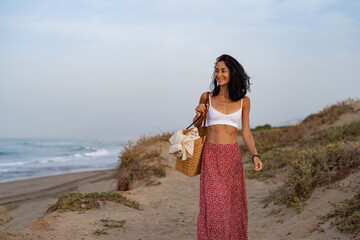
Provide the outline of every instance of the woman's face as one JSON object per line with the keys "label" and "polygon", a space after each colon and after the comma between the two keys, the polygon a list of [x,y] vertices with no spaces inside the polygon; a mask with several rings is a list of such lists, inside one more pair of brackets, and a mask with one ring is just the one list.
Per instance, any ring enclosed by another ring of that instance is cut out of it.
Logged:
{"label": "woman's face", "polygon": [[217,63],[215,69],[215,78],[217,82],[218,86],[220,86],[228,84],[230,80],[230,71],[226,65],[224,61],[221,61]]}

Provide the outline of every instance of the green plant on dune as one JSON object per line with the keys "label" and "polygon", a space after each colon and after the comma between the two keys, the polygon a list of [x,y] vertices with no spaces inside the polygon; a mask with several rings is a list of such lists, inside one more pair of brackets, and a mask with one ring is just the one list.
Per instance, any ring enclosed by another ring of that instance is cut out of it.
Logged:
{"label": "green plant on dune", "polygon": [[347,199],[339,204],[338,205],[334,203],[330,203],[335,209],[327,213],[328,214],[318,216],[322,221],[326,221],[331,218],[335,218],[332,224],[336,226],[340,231],[349,232],[358,234],[360,231],[360,191],[358,191],[356,195],[350,199]]}
{"label": "green plant on dune", "polygon": [[103,223],[103,227],[105,228],[98,228],[95,230],[93,232],[94,235],[99,236],[102,234],[108,234],[107,230],[108,230],[112,228],[121,228],[125,226],[126,220],[116,220],[108,218],[106,219],[101,219],[99,220]]}
{"label": "green plant on dune", "polygon": [[46,214],[55,211],[65,212],[66,211],[83,211],[96,208],[100,208],[100,203],[106,203],[106,201],[110,201],[122,204],[139,210],[140,208],[139,203],[128,199],[119,192],[113,191],[106,192],[102,192],[80,193],[69,193],[63,194],[58,197],[58,201],[47,209]]}
{"label": "green plant on dune", "polygon": [[96,229],[93,233],[94,235],[99,236],[102,234],[108,234],[108,232],[106,232],[106,229],[101,229],[100,228]]}
{"label": "green plant on dune", "polygon": [[255,165],[251,164],[245,167],[245,174],[247,178],[264,178],[273,177],[277,175],[279,171],[279,169],[282,169],[286,167],[297,157],[298,151],[300,149],[293,147],[284,147],[286,148],[275,149],[277,150],[266,152],[261,155],[263,165],[263,169],[259,172],[254,170],[254,166]]}
{"label": "green plant on dune", "polygon": [[314,132],[310,138],[306,139],[302,139],[301,144],[304,145],[308,145],[319,144],[323,145],[339,141],[348,140],[346,141],[352,140],[356,140],[360,138],[360,121],[354,121],[352,122],[343,126],[340,126],[332,127]]}
{"label": "green plant on dune", "polygon": [[124,226],[126,222],[126,220],[115,220],[107,218],[108,219],[100,219],[100,221],[104,223],[104,227],[111,228],[120,228]]}
{"label": "green plant on dune", "polygon": [[299,151],[298,156],[288,167],[286,174],[286,178],[283,186],[274,191],[270,192],[270,195],[273,199],[275,204],[285,204],[294,207],[297,212],[300,212],[304,209],[302,203],[309,198],[314,188],[328,184],[343,179],[354,168],[359,167],[360,163],[360,146],[359,142],[338,142],[324,146],[318,145],[309,149]]}
{"label": "green plant on dune", "polygon": [[[276,176],[277,170],[291,165],[294,159],[297,158],[299,150],[306,150],[315,146],[325,146],[332,143],[336,143],[342,141],[358,141],[360,138],[360,121],[355,121],[351,123],[343,126],[332,127],[313,132],[312,136],[305,138],[301,138],[298,136],[294,138],[295,135],[291,136],[286,135],[292,135],[292,132],[281,130],[284,135],[280,141],[276,135],[269,137],[274,131],[265,130],[261,136],[259,134],[259,139],[261,139],[258,144],[262,146],[258,149],[268,149],[261,154],[263,159],[263,168],[262,172],[253,171],[253,164],[245,168],[246,176],[252,178]],[[290,138],[293,141],[287,142],[288,146],[283,142]],[[291,128],[298,130],[297,126]],[[298,141],[294,140],[298,137]]]}

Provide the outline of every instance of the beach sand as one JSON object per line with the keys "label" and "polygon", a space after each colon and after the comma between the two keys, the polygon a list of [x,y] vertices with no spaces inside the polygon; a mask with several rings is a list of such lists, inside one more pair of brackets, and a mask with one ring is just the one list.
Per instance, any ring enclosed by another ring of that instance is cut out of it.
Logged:
{"label": "beach sand", "polygon": [[[162,184],[155,186],[148,186],[140,183],[132,190],[120,193],[128,198],[139,202],[142,210],[137,210],[123,205],[111,202],[101,203],[101,209],[89,210],[84,213],[72,212],[59,213],[55,212],[43,216],[48,206],[55,203],[59,194],[67,192],[98,192],[116,190],[117,180],[114,176],[114,170],[86,172],[61,175],[0,184],[0,205],[4,206],[14,217],[14,224],[11,229],[16,235],[9,239],[77,239],[81,240],[96,239],[152,239],[156,240],[183,239],[196,239],[196,224],[199,207],[199,175],[192,178],[186,176],[170,167],[166,171],[166,177],[157,179]],[[249,220],[248,229],[249,240],[287,240],[302,239],[306,240],[331,239],[360,239],[360,236],[340,232],[337,228],[331,225],[331,220],[319,225],[318,215],[323,215],[334,209],[330,203],[338,204],[343,200],[348,199],[355,195],[354,188],[360,186],[360,169],[354,169],[346,178],[335,183],[338,187],[317,187],[308,200],[303,212],[297,214],[293,208],[289,208],[283,205],[276,206],[271,202],[267,204],[270,191],[274,190],[283,184],[284,177],[281,172],[274,178],[270,178],[266,180],[246,179]],[[126,220],[125,227],[107,229],[105,234],[98,236],[93,234],[96,229],[104,229],[103,223],[99,219]],[[356,105],[356,112],[343,115],[333,124],[339,126],[360,119],[360,101]],[[149,148],[160,148],[161,154],[168,162],[169,167],[175,165],[175,157],[167,155],[169,143],[161,142]],[[238,144],[244,144],[240,136]],[[246,160],[250,156],[243,156]],[[245,162],[245,166],[250,163]]]}
{"label": "beach sand", "polygon": [[[56,196],[61,192],[87,192],[115,190],[116,184],[112,171],[99,171],[69,174],[8,183],[0,184],[1,201],[15,218],[12,230],[17,231],[16,236],[10,239],[165,239],[196,239],[196,224],[199,200],[199,176],[190,178],[174,170],[168,169],[166,177],[158,180],[162,183],[157,186],[140,186],[130,191],[121,193],[130,199],[139,201],[142,211],[111,202],[102,203],[100,209],[86,211],[85,213],[69,212],[62,213],[54,212],[41,218],[48,205],[56,202]],[[305,209],[301,214],[296,214],[293,209],[282,206],[275,206],[271,203],[264,208],[264,201],[268,196],[270,190],[274,190],[282,182],[281,177],[264,181],[246,179],[249,216],[249,239],[351,239],[352,235],[342,233],[328,223],[321,225],[322,231],[315,230],[319,221],[316,216],[332,209],[328,201],[337,203],[354,195],[353,191],[346,191],[346,188],[336,189],[318,188],[307,202]],[[96,236],[92,233],[99,228],[104,228],[100,220],[107,218],[118,220],[127,220],[124,228],[114,228],[107,230],[107,234]],[[360,172],[356,171],[340,182],[352,186],[360,184]]]}
{"label": "beach sand", "polygon": [[79,186],[89,186],[87,190],[92,191],[108,191],[115,188],[116,184],[114,177],[114,170],[105,170],[101,171],[96,171],[75,173],[52,176],[12,182],[0,184],[0,205],[6,208],[14,218],[14,224],[11,228],[11,230],[17,231],[30,224],[35,219],[42,216],[46,210],[48,206],[56,202],[57,200],[57,196],[62,193],[78,191]]}

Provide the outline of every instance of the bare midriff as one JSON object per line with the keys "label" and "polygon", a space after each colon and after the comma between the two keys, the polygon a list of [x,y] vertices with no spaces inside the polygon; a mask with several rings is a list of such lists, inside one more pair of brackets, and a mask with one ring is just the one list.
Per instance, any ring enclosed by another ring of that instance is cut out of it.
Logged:
{"label": "bare midriff", "polygon": [[207,134],[206,141],[209,142],[217,144],[232,144],[237,143],[237,128],[234,127],[229,125],[212,125],[207,127]]}

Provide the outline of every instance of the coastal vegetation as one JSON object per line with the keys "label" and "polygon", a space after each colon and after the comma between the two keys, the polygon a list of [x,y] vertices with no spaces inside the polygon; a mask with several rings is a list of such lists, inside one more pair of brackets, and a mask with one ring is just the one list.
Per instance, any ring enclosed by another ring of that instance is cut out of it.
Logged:
{"label": "coastal vegetation", "polygon": [[359,227],[360,225],[360,189],[358,189],[357,194],[353,197],[351,199],[347,199],[340,204],[331,203],[335,210],[329,212],[325,215],[318,216],[323,222],[333,218],[335,218],[332,224],[336,226],[340,231],[348,232],[358,234],[360,231]]}
{"label": "coastal vegetation", "polygon": [[107,200],[110,201],[122,204],[139,210],[140,206],[138,202],[134,201],[128,199],[119,192],[115,191],[107,191],[109,192],[104,192],[78,193],[80,192],[72,193],[68,193],[60,195],[57,202],[49,207],[45,213],[45,214],[50,213],[56,211],[62,212],[69,211],[77,211],[81,212],[86,210],[100,208],[101,203],[105,204]]}
{"label": "coastal vegetation", "polygon": [[103,224],[103,228],[98,228],[92,233],[95,235],[100,236],[102,234],[108,234],[108,232],[106,230],[113,228],[121,228],[125,226],[126,220],[117,220],[106,218],[108,219],[100,219],[100,220]]}
{"label": "coastal vegetation", "polygon": [[0,206],[0,239],[4,239],[11,234],[9,231],[9,227],[11,226],[13,218],[13,216],[9,215],[8,211],[4,208],[5,207]]}
{"label": "coastal vegetation", "polygon": [[[355,109],[355,105],[359,106],[359,100],[348,99],[325,108],[318,113],[309,115],[300,124],[293,126],[273,127],[265,125],[252,130],[258,151],[261,155],[263,160],[263,168],[262,172],[253,171],[253,165],[248,163],[245,169],[246,177],[264,179],[278,176],[284,172],[284,184],[274,191],[270,191],[270,199],[276,204],[282,204],[293,207],[297,213],[301,213],[307,204],[306,202],[310,197],[315,188],[322,186],[329,186],[346,177],[351,173],[359,171],[360,161],[360,122],[359,118],[344,124],[334,125],[344,113],[359,113],[360,109]],[[360,199],[359,194],[347,200],[341,205],[332,205],[336,208],[320,219],[324,221],[331,218],[335,218],[334,224],[342,231],[360,232]],[[244,146],[240,146],[242,153],[249,154]]]}
{"label": "coastal vegetation", "polygon": [[163,156],[161,153],[162,145],[164,143],[168,143],[170,137],[173,133],[167,132],[164,133],[152,136],[141,136],[136,142],[130,141],[123,148],[119,157],[119,163],[116,172],[116,176],[118,180],[117,190],[122,191],[126,191],[131,189],[143,182],[152,183],[158,178],[165,177],[166,175],[166,167],[173,167],[168,164],[167,155]]}

